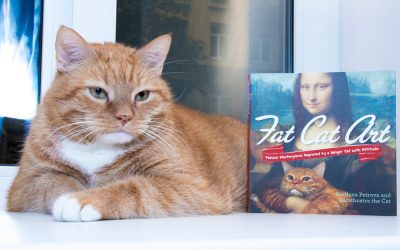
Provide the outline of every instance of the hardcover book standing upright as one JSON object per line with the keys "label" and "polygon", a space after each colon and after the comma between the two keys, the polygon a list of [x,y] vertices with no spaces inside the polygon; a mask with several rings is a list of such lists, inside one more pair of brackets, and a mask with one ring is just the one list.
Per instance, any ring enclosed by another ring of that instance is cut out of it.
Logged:
{"label": "hardcover book standing upright", "polygon": [[396,90],[395,71],[377,72],[277,74],[250,74],[250,145],[249,212],[268,212],[326,214],[396,215],[396,111]]}

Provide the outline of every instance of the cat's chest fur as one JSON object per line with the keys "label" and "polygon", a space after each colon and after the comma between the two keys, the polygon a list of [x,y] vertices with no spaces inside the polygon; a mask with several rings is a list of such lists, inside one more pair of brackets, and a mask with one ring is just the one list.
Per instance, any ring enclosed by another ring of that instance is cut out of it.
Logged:
{"label": "cat's chest fur", "polygon": [[57,147],[57,151],[60,157],[67,162],[72,166],[78,169],[87,174],[91,175],[105,167],[115,162],[119,157],[126,152],[121,148],[113,145],[102,144],[98,143],[88,144],[84,144],[69,140],[70,139],[63,139]]}

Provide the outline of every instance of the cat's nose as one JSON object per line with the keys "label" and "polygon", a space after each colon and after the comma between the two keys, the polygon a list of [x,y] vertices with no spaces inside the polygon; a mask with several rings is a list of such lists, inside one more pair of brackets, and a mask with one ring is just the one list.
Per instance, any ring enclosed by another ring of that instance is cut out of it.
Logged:
{"label": "cat's nose", "polygon": [[120,122],[121,120],[122,125],[124,125],[131,120],[132,120],[133,117],[132,114],[126,113],[121,113],[114,116],[117,118]]}
{"label": "cat's nose", "polygon": [[291,182],[295,185],[302,183],[301,182],[301,180],[294,180]]}
{"label": "cat's nose", "polygon": [[114,111],[114,117],[122,123],[122,127],[123,126],[131,120],[133,119],[133,112],[130,106],[128,105],[121,105],[116,107]]}

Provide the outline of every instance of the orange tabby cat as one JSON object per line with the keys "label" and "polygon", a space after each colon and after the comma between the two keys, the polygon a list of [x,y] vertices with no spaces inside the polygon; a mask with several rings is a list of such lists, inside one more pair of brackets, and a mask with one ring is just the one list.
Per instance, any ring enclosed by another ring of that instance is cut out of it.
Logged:
{"label": "orange tabby cat", "polygon": [[300,168],[293,168],[286,162],[282,162],[283,169],[285,174],[282,179],[281,188],[282,192],[290,196],[297,196],[305,199],[309,201],[308,205],[304,209],[301,213],[312,214],[344,214],[351,204],[350,202],[341,202],[340,198],[346,197],[344,194],[345,192],[331,186],[323,177],[325,170],[325,162],[322,162],[312,169]]}
{"label": "orange tabby cat", "polygon": [[90,221],[104,219],[192,215],[201,214],[223,214],[245,210],[246,170],[246,126],[231,118],[208,115],[174,104],[168,84],[161,78],[163,66],[171,43],[171,35],[160,36],[139,50],[114,43],[89,44],[77,33],[68,27],[60,27],[56,40],[57,72],[54,82],[41,103],[25,145],[18,174],[8,193],[8,211],[27,211],[52,213],[57,221]]}
{"label": "orange tabby cat", "polygon": [[[293,211],[296,212],[310,214],[354,214],[355,212],[349,209],[351,202],[344,202],[339,200],[345,196],[345,192],[331,186],[323,177],[325,170],[325,162],[322,162],[312,169],[302,168],[295,168],[286,162],[282,162],[284,173],[279,192],[284,194],[287,196],[278,195],[276,191],[270,190],[271,191],[266,193],[272,197],[267,197],[270,202],[277,202],[277,199],[294,196],[309,201],[305,205],[301,204],[296,205],[295,207],[301,207],[301,211]],[[262,212],[274,212],[270,209],[253,193],[250,198],[259,209]]]}

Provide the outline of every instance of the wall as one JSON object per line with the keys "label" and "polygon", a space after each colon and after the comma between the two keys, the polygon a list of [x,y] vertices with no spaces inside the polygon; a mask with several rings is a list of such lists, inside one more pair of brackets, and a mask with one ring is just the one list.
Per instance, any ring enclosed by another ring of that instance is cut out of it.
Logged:
{"label": "wall", "polygon": [[314,72],[335,71],[339,71],[340,40],[339,31],[339,0],[294,0],[294,72]]}
{"label": "wall", "polygon": [[396,0],[359,0],[343,1],[340,2],[340,70],[358,70],[398,70],[397,79],[399,79],[400,67],[400,1]]}
{"label": "wall", "polygon": [[294,66],[296,72],[335,71],[386,70],[390,69],[400,71],[400,28],[400,1],[395,0],[295,0],[295,12],[294,23],[295,27]]}

